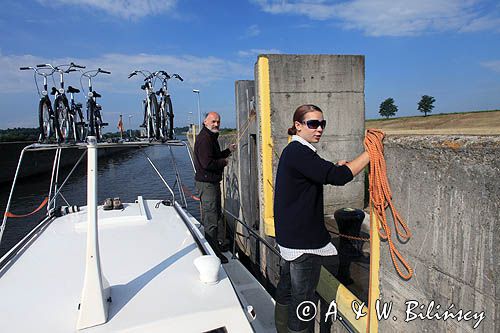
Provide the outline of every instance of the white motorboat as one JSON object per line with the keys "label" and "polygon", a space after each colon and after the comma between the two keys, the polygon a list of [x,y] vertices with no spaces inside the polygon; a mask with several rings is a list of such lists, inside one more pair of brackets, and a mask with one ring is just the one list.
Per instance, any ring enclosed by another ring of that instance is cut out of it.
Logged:
{"label": "white motorboat", "polygon": [[[222,265],[205,239],[199,222],[176,201],[174,193],[158,171],[152,161],[148,159],[172,195],[172,200],[147,200],[139,195],[134,203],[123,203],[123,210],[104,210],[97,202],[97,148],[108,144],[98,144],[90,137],[89,144],[76,147],[87,151],[87,206],[63,208],[59,215],[53,200],[62,186],[51,191],[47,216],[27,236],[0,259],[0,320],[3,332],[69,332],[79,330],[93,332],[274,332],[273,299],[233,254],[227,264]],[[26,149],[65,149],[61,146],[36,144]],[[140,146],[149,143],[125,143]],[[5,227],[6,217],[4,217],[1,234]],[[53,175],[57,175],[55,160]],[[180,145],[179,141],[169,145]]]}

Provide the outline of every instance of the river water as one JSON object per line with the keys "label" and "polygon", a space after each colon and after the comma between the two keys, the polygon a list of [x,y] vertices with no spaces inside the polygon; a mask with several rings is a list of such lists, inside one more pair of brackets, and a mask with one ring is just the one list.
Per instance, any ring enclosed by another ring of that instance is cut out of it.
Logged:
{"label": "river water", "polygon": [[[140,149],[134,148],[109,156],[100,158],[98,162],[98,200],[101,204],[108,197],[120,197],[123,202],[134,202],[139,194],[146,199],[172,199],[170,193],[147,160],[145,155],[149,156],[171,188],[176,183],[175,174],[170,151],[168,147],[158,145]],[[13,195],[13,201],[9,211],[15,214],[24,214],[35,210],[48,194],[50,183],[50,174],[43,174],[19,180]],[[25,218],[8,218],[6,227],[0,247],[0,257],[26,235],[43,217],[46,212],[46,207],[33,215]],[[188,211],[199,220],[200,215],[199,204],[191,198],[188,194],[194,193],[194,171],[186,147],[172,147],[172,152],[181,177],[182,184],[191,192],[186,192]],[[86,190],[87,186],[86,169],[86,158],[85,156],[62,190],[61,193],[70,204],[79,206],[86,205]],[[3,218],[10,190],[10,184],[2,183],[0,189],[0,210]],[[63,168],[59,176],[60,184],[66,177],[72,168]],[[178,191],[178,187],[176,184],[175,189],[176,200],[181,203]],[[57,206],[67,204],[59,197],[56,202]],[[25,158],[29,158],[28,154]]]}

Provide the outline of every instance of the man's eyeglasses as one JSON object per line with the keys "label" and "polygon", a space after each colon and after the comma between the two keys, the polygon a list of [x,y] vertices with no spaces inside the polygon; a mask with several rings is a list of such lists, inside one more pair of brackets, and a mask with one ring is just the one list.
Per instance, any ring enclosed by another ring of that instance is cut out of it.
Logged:
{"label": "man's eyeglasses", "polygon": [[306,124],[309,129],[316,129],[320,126],[323,128],[321,129],[325,129],[326,125],[326,120],[309,120],[301,122],[305,124]]}

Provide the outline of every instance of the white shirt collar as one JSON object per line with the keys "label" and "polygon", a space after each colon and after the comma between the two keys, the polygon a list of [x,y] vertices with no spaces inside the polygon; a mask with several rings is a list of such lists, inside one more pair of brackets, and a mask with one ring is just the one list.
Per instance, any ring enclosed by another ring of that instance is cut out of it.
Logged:
{"label": "white shirt collar", "polygon": [[297,141],[302,144],[308,147],[315,152],[316,152],[317,149],[310,143],[298,135],[293,135],[291,141]]}

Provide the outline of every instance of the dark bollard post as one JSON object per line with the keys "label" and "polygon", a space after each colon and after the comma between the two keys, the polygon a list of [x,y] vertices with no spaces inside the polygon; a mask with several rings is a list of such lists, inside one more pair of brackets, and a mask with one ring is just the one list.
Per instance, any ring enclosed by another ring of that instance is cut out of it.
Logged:
{"label": "dark bollard post", "polygon": [[343,208],[336,211],[334,215],[338,228],[340,234],[339,239],[339,268],[337,277],[339,281],[345,285],[349,285],[355,282],[351,279],[350,268],[351,262],[356,258],[363,256],[363,255],[359,248],[359,241],[349,239],[341,235],[360,237],[359,236],[361,227],[365,215],[363,211],[359,209]]}

